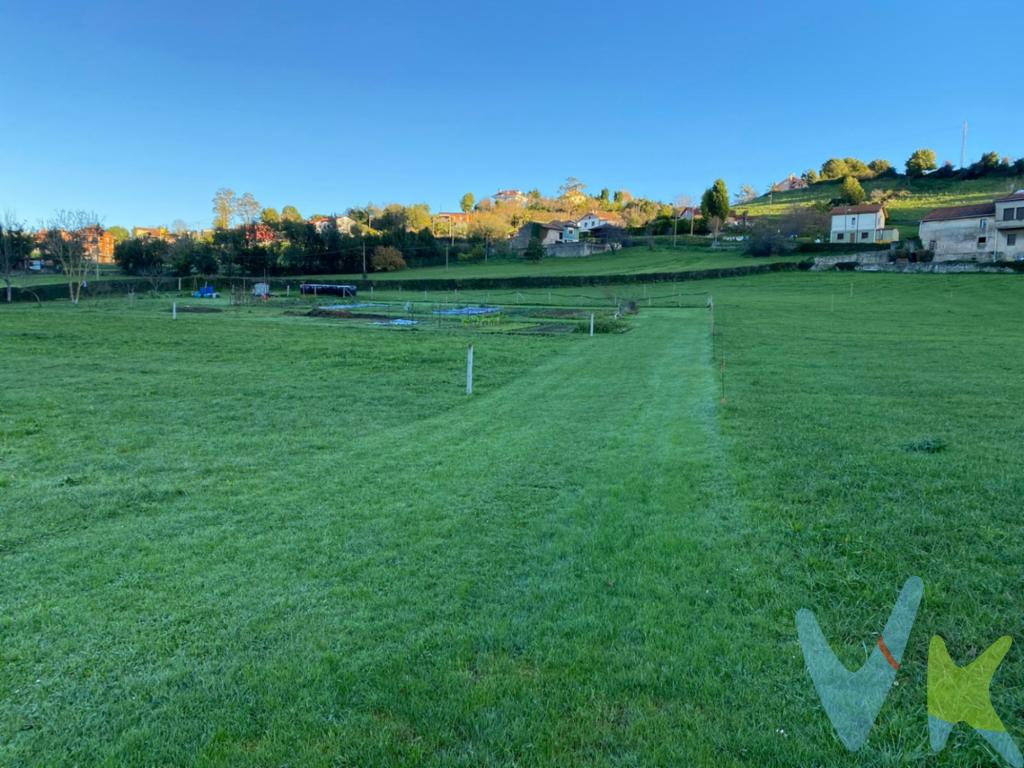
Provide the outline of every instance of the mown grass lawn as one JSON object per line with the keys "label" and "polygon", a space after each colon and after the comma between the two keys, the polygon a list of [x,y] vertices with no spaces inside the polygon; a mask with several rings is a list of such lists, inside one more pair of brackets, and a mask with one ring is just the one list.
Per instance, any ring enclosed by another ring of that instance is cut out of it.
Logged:
{"label": "mown grass lawn", "polygon": [[[933,276],[790,273],[700,284],[714,295],[716,339],[699,296],[688,309],[669,297],[643,306],[625,335],[544,337],[421,330],[409,332],[283,314],[278,306],[170,318],[163,299],[0,309],[0,763],[183,765],[993,765],[979,737],[958,730],[939,759],[928,757],[925,681],[928,637],[939,632],[963,664],[1005,633],[1022,640],[1019,450],[1024,436],[1023,282],[1012,276]],[[864,750],[850,756],[835,738],[803,667],[792,617],[799,606],[813,608],[840,658],[856,667],[871,649],[902,582],[911,574],[925,579],[926,593],[896,685]],[[1023,738],[1024,661],[1015,645],[993,684],[993,701],[1012,735]],[[476,339],[476,395],[463,395],[465,344]],[[613,298],[602,287],[571,292],[600,302]],[[611,289],[623,297],[671,285]]]}

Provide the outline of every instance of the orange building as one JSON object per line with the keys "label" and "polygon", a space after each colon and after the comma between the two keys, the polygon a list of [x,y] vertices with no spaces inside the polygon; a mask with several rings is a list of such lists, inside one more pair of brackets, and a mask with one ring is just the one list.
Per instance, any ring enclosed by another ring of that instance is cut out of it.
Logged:
{"label": "orange building", "polygon": [[92,260],[100,264],[113,264],[115,242],[113,236],[99,225],[82,230],[84,237],[83,242],[87,256]]}

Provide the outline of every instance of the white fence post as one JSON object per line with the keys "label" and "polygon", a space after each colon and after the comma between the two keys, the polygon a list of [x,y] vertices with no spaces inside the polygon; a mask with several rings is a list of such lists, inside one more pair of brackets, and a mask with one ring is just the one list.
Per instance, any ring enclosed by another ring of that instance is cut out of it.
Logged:
{"label": "white fence post", "polygon": [[172,304],[172,320],[176,320],[177,314],[176,306],[176,302],[175,302],[173,303]]}
{"label": "white fence post", "polygon": [[467,359],[467,373],[466,394],[471,395],[473,391],[473,373],[474,351],[473,345],[471,343],[468,348]]}
{"label": "white fence post", "polygon": [[594,327],[595,317],[594,313],[591,313],[590,318],[589,335],[592,337],[594,334]]}

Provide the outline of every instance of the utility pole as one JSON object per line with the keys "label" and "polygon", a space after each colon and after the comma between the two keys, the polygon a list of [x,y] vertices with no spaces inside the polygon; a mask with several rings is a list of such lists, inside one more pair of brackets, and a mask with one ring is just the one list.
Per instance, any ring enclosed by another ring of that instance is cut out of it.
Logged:
{"label": "utility pole", "polygon": [[367,280],[366,254],[366,247],[365,240],[362,244],[362,276],[363,280]]}

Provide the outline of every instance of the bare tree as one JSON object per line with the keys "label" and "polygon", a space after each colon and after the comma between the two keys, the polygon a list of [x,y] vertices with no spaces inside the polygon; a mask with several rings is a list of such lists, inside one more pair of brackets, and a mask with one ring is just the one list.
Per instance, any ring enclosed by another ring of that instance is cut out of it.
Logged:
{"label": "bare tree", "polygon": [[182,236],[186,235],[188,232],[188,224],[182,219],[178,218],[173,221],[171,225],[171,230],[175,235]]}
{"label": "bare tree", "polygon": [[58,210],[46,224],[43,248],[50,257],[59,264],[68,283],[69,297],[72,303],[77,305],[89,270],[92,265],[87,248],[89,238],[101,228],[96,214],[80,210]]}
{"label": "bare tree", "polygon": [[249,225],[256,221],[260,215],[262,208],[258,201],[254,198],[253,194],[246,191],[238,200],[235,206],[237,212],[244,224]]}
{"label": "bare tree", "polygon": [[213,224],[215,228],[224,229],[228,229],[237,211],[234,191],[229,188],[220,188],[215,194],[213,201],[213,211],[214,215]]}
{"label": "bare tree", "polygon": [[752,186],[748,184],[743,184],[739,192],[735,194],[734,199],[736,203],[748,203],[756,199],[759,195],[756,189]]}

